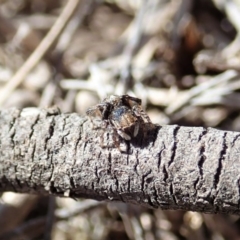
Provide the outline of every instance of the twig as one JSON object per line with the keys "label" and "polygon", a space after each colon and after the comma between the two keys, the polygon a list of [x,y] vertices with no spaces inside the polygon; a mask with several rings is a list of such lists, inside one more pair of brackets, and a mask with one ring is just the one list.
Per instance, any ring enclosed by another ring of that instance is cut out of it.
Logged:
{"label": "twig", "polygon": [[61,35],[54,51],[60,52],[64,52],[67,48],[71,42],[71,40],[76,31],[82,23],[85,18],[89,13],[90,9],[92,8],[93,4],[96,1],[92,0],[85,0],[83,4],[79,5],[75,13],[67,25],[65,29]]}
{"label": "twig", "polygon": [[18,87],[22,82],[28,74],[37,64],[55,41],[62,31],[71,17],[79,3],[79,0],[69,0],[64,8],[62,12],[51,29],[39,45],[32,54],[26,61],[24,64],[9,81],[5,86],[0,92],[0,104],[1,106],[14,89]]}
{"label": "twig", "polygon": [[121,73],[121,78],[120,76],[123,86],[123,92],[126,92],[129,88],[131,84],[130,79],[131,81],[131,64],[134,53],[139,44],[140,40],[142,36],[143,26],[144,15],[148,6],[148,5],[147,1],[142,1],[142,3],[141,7],[138,12],[137,15],[134,20],[134,26],[133,30],[130,35],[129,40],[123,52],[123,56],[125,64],[122,68]]}
{"label": "twig", "polygon": [[54,98],[56,94],[54,94],[59,85],[60,76],[63,68],[64,68],[63,63],[63,58],[65,50],[66,50],[71,43],[73,41],[71,41],[75,33],[85,18],[88,14],[90,10],[93,6],[94,1],[92,0],[85,0],[84,2],[77,7],[77,9],[71,19],[66,26],[64,30],[59,38],[55,48],[52,53],[52,62],[55,67],[55,70],[54,75],[51,82],[49,82],[43,92],[43,93],[39,106],[42,107],[51,106]]}
{"label": "twig", "polygon": [[227,18],[231,23],[233,25],[237,32],[237,34],[234,41],[229,45],[222,51],[224,57],[225,56],[227,58],[231,58],[236,55],[237,51],[238,53],[240,49],[239,41],[240,35],[240,24],[239,26],[240,18],[240,12],[239,8],[240,6],[239,1],[217,1],[215,0],[213,1],[217,8],[221,9],[219,10],[224,10],[227,16]]}
{"label": "twig", "polygon": [[44,228],[46,221],[45,217],[40,217],[38,218],[29,220],[18,227],[0,236],[0,240],[6,240],[6,239],[10,240],[29,239],[34,239],[43,233]]}
{"label": "twig", "polygon": [[102,134],[101,129],[94,128],[91,121],[76,114],[62,114],[56,109],[36,109],[32,108],[21,110],[13,109],[1,110],[0,115],[0,191],[26,192],[44,195],[52,195],[76,198],[82,197],[99,200],[118,201],[137,204],[142,206],[166,209],[178,209],[212,213],[232,213],[240,215],[239,198],[239,182],[240,166],[239,157],[240,136],[239,132],[221,131],[210,128],[181,127],[176,125],[162,126],[155,125],[149,129],[144,125],[140,128],[139,136],[128,142],[120,141],[128,146],[127,152],[121,152],[116,145],[116,137],[111,129],[106,128]]}
{"label": "twig", "polygon": [[51,235],[53,226],[55,222],[55,217],[54,213],[56,208],[56,200],[55,196],[50,196],[48,200],[48,212],[46,222],[45,229],[44,240],[51,240]]}
{"label": "twig", "polygon": [[88,200],[83,200],[80,202],[72,206],[71,208],[67,209],[58,209],[55,211],[55,215],[57,219],[62,219],[60,220],[67,219],[68,219],[77,215],[90,209],[97,207],[97,206],[105,204],[105,202],[101,202],[93,200],[87,199]]}
{"label": "twig", "polygon": [[232,70],[228,70],[223,73],[216,76],[209,81],[207,82],[192,88],[187,95],[184,96],[183,99],[179,99],[178,101],[175,101],[171,104],[169,106],[166,110],[167,114],[171,114],[175,112],[185,105],[187,103],[193,98],[197,96],[201,93],[208,89],[221,83],[226,82],[233,78],[237,76],[238,74],[236,71]]}

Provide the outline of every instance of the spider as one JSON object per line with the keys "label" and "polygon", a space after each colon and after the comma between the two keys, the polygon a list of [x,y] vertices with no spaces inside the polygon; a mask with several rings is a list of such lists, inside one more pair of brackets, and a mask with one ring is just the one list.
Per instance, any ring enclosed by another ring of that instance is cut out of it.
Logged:
{"label": "spider", "polygon": [[141,99],[140,99],[126,95],[119,96],[115,95],[111,95],[110,97],[104,99],[102,103],[98,104],[92,108],[88,109],[86,113],[91,118],[97,118],[101,120],[105,125],[110,125],[116,129],[118,135],[129,142],[130,140],[138,135],[141,124],[147,123],[151,123],[151,121],[147,114],[143,110],[141,106]]}

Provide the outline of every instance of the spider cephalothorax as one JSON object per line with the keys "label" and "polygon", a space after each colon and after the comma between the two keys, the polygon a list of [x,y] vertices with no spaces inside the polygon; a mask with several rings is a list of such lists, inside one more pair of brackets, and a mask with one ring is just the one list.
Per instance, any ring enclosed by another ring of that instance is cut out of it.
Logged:
{"label": "spider cephalothorax", "polygon": [[116,95],[112,95],[109,97],[104,99],[103,101],[87,111],[87,115],[92,118],[98,118],[115,128],[118,134],[119,135],[126,140],[130,141],[132,137],[136,137],[139,131],[140,125],[146,123],[152,123],[147,115],[143,110],[141,106],[141,100],[127,95],[118,96]]}

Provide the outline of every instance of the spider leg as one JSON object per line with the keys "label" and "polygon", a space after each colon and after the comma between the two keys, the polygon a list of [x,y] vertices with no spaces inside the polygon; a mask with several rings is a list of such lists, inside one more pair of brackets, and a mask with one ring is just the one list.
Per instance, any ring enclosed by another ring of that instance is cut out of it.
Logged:
{"label": "spider leg", "polygon": [[141,99],[137,98],[127,95],[122,95],[121,98],[124,104],[125,105],[130,107],[131,108],[135,107],[133,106],[141,105],[142,102]]}
{"label": "spider leg", "polygon": [[111,134],[109,133],[112,137],[112,143],[109,145],[105,145],[104,142],[104,132],[100,138],[100,146],[103,148],[109,147],[113,147],[117,148],[120,152],[124,152],[127,153],[128,151],[128,146],[126,142],[124,141],[122,142],[119,136],[118,131],[116,128],[110,125],[108,125],[107,128],[111,131],[113,132]]}
{"label": "spider leg", "polygon": [[151,121],[149,117],[145,111],[143,110],[141,106],[134,106],[133,108],[133,112],[134,112],[136,116],[140,117],[144,122],[145,123],[151,123]]}
{"label": "spider leg", "polygon": [[117,147],[120,152],[127,153],[129,148],[129,147],[126,141],[121,142],[121,140],[119,136],[119,134],[116,128],[114,128],[115,132],[114,136],[113,137],[114,142],[115,146],[116,147]]}
{"label": "spider leg", "polygon": [[133,133],[134,137],[136,137],[139,131],[140,124],[138,123],[140,122],[136,122],[135,124],[134,131],[134,135]]}
{"label": "spider leg", "polygon": [[90,120],[91,126],[93,130],[97,130],[98,129],[102,127],[98,124],[97,125],[97,121],[93,118],[94,117],[88,116],[89,120]]}
{"label": "spider leg", "polygon": [[131,140],[131,137],[127,134],[119,129],[117,129],[117,131],[118,135],[119,135],[124,139],[128,141]]}
{"label": "spider leg", "polygon": [[[102,131],[100,137],[100,144],[101,148],[104,148],[113,147],[112,140],[111,142],[111,137],[112,135],[112,139],[114,143],[114,145],[116,145],[116,141],[114,137],[116,135],[117,135],[116,130],[111,126],[107,120],[103,120],[105,121],[102,121],[101,125],[101,129]],[[113,134],[114,132],[115,134]]]}

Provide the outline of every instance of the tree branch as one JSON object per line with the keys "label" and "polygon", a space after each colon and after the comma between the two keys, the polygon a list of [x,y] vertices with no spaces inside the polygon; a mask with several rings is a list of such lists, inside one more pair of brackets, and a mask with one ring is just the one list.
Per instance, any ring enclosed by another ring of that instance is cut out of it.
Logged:
{"label": "tree branch", "polygon": [[127,143],[122,140],[122,144],[128,145],[128,152],[123,154],[115,144],[112,129],[94,129],[91,121],[76,114],[61,114],[57,109],[41,109],[31,108],[22,110],[15,109],[1,110],[0,115],[0,191],[9,191],[40,194],[53,194],[59,196],[82,197],[100,200],[121,201],[152,207],[160,207],[164,209],[179,209],[213,213],[240,213],[239,203],[240,199],[239,193],[240,161],[240,133],[221,131],[210,128],[194,127],[183,127],[172,125],[161,127],[157,125],[146,132],[142,129],[136,138]]}

